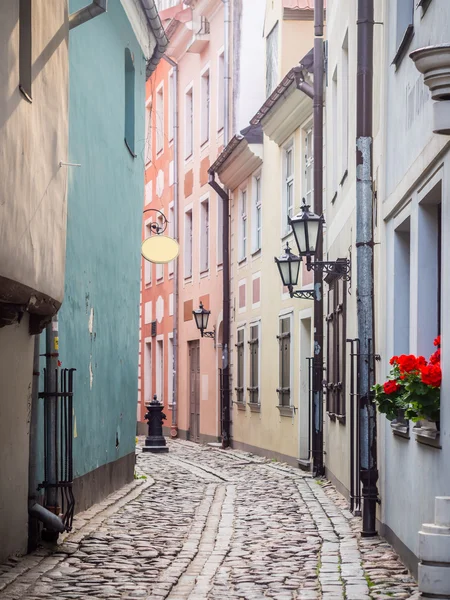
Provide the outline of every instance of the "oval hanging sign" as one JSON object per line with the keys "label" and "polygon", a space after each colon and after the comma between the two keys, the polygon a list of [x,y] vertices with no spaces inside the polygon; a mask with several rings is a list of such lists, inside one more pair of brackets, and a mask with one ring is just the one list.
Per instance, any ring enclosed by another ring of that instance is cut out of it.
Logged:
{"label": "oval hanging sign", "polygon": [[179,253],[179,245],[177,241],[169,236],[161,235],[154,235],[144,240],[142,244],[141,253],[144,259],[156,264],[165,264],[175,259]]}

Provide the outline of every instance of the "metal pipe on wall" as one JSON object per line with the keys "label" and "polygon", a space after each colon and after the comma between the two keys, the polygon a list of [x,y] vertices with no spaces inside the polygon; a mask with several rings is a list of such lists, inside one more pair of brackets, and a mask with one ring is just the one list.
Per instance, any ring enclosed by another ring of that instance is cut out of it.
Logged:
{"label": "metal pipe on wall", "polygon": [[374,299],[373,182],[372,166],[373,132],[373,43],[374,21],[374,0],[358,0],[357,33],[357,96],[356,183],[356,227],[358,336],[360,345],[359,374],[360,460],[363,505],[362,515],[363,519],[362,535],[367,537],[376,535],[376,507],[378,495],[377,482],[378,478],[376,436],[376,416],[371,389],[374,382],[374,354],[373,350],[374,332]]}
{"label": "metal pipe on wall", "polygon": [[108,0],[93,0],[93,2],[87,6],[69,15],[69,28],[70,30],[86,22],[107,11],[107,4]]}
{"label": "metal pipe on wall", "polygon": [[[179,128],[178,121],[178,64],[172,59],[166,55],[163,55],[163,59],[173,67],[173,88],[170,92],[173,98],[173,156],[174,166],[173,170],[174,174],[174,238],[179,242],[179,181],[178,132]],[[178,339],[179,317],[178,313],[179,303],[179,284],[178,280],[179,268],[179,256],[174,261],[174,292],[173,325],[173,370],[172,374],[173,380],[172,391],[173,389],[172,408],[172,421],[171,425],[173,429],[172,436],[175,437],[177,426],[178,363],[179,359],[179,348]]]}
{"label": "metal pipe on wall", "polygon": [[[315,33],[314,46],[314,84],[313,107],[313,138],[314,168],[313,172],[314,184],[314,212],[319,215],[323,215],[323,97],[324,63],[323,21],[324,5],[323,0],[315,0],[314,9],[314,29]],[[316,300],[314,304],[314,341],[313,364],[313,403],[312,426],[312,441],[313,471],[316,476],[324,475],[323,446],[323,311],[323,275],[321,270],[314,270],[314,287],[316,294]],[[319,237],[316,253],[317,258],[322,261],[323,251],[323,239]]]}
{"label": "metal pipe on wall", "polygon": [[[34,341],[33,374],[29,431],[29,473],[28,496],[28,504],[30,509],[37,501],[39,496],[37,488],[37,468],[38,446],[38,439],[37,428],[39,408],[39,400],[40,354],[40,336],[36,335]],[[37,547],[39,539],[39,527],[35,519],[30,518],[29,523],[28,546],[29,553]]]}

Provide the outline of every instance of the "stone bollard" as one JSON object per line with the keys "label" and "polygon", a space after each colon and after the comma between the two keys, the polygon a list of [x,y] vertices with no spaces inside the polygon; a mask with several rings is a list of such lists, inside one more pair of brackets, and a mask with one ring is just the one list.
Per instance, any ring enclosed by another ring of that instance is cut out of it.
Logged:
{"label": "stone bollard", "polygon": [[145,441],[145,445],[143,448],[143,452],[163,453],[169,451],[163,434],[162,427],[163,421],[167,418],[163,412],[163,405],[158,402],[156,393],[147,408],[148,411],[144,418],[148,421],[148,435]]}
{"label": "stone bollard", "polygon": [[419,536],[419,563],[418,576],[419,588],[422,598],[450,599],[450,497],[435,497],[435,524],[423,524]]}

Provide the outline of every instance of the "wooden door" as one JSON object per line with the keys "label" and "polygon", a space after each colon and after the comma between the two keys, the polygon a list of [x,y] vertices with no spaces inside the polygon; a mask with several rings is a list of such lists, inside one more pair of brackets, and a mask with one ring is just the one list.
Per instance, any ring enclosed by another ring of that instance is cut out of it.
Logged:
{"label": "wooden door", "polygon": [[198,442],[200,437],[200,351],[199,341],[189,342],[189,369],[190,377],[189,381],[190,409],[190,420],[189,431],[191,440]]}

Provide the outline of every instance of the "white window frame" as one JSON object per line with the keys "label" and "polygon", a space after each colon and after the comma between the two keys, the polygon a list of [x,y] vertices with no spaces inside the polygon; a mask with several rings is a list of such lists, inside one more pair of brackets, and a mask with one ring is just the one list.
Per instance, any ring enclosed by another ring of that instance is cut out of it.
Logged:
{"label": "white window frame", "polygon": [[[283,147],[283,153],[282,157],[283,163],[283,191],[282,196],[283,204],[281,230],[283,238],[291,233],[291,228],[288,223],[288,215],[294,216],[295,200],[295,149],[294,138],[292,137]],[[288,153],[291,153],[291,166],[292,172],[289,176],[287,172],[288,164]],[[289,207],[288,203],[288,189],[291,188],[291,203]]]}
{"label": "white window frame", "polygon": [[[309,206],[313,207],[314,199],[314,161],[313,138],[313,123],[311,121],[303,127],[302,135],[303,141],[303,164],[302,168],[303,176],[303,196]],[[310,173],[310,188],[308,188],[308,170]],[[308,142],[309,138],[311,141],[309,145]]]}
{"label": "white window frame", "polygon": [[[185,89],[184,100],[184,108],[185,140],[185,149],[184,153],[186,161],[190,160],[193,155],[194,149],[194,88],[192,83]],[[190,105],[190,115],[189,112],[189,103]],[[190,99],[188,105],[188,97]]]}
{"label": "white window frame", "polygon": [[[193,214],[193,208],[191,204],[190,206],[185,208],[184,215],[184,280],[192,278],[193,274],[193,221],[194,223]],[[187,226],[190,219],[190,232]],[[190,216],[188,219],[188,213]]]}
{"label": "white window frame", "polygon": [[338,67],[336,66],[333,72],[331,83],[332,92],[331,95],[331,125],[332,129],[331,150],[331,173],[332,179],[331,186],[332,202],[336,199],[338,188],[338,140],[339,133],[338,126],[339,128],[338,117]]}
{"label": "white window frame", "polygon": [[164,106],[164,82],[161,82],[156,91],[156,117],[157,121],[156,126],[156,155],[159,156],[164,150],[165,123],[164,114],[165,113]]}
{"label": "white window frame", "polygon": [[[210,200],[208,195],[200,199],[200,237],[199,264],[200,274],[208,273],[210,268],[210,240],[211,236],[210,227]],[[207,206],[207,212],[204,211]],[[208,219],[205,219],[206,215]]]}
{"label": "white window frame", "polygon": [[216,195],[217,217],[217,225],[216,248],[216,263],[218,268],[222,268],[223,264],[223,205],[224,201],[219,194]]}
{"label": "white window frame", "polygon": [[173,68],[169,71],[168,80],[168,139],[169,143],[173,143],[174,133],[173,111],[174,109],[174,100],[176,92],[175,87],[174,70]]}
{"label": "white window frame", "polygon": [[168,406],[173,406],[173,380],[174,370],[173,365],[174,353],[173,336],[173,332],[168,333],[168,366],[167,370],[168,378]]}
{"label": "white window frame", "polygon": [[225,65],[224,60],[224,48],[222,47],[219,51],[217,57],[217,125],[217,132],[219,133],[223,131],[225,118],[225,100],[224,95],[225,91],[224,80],[225,73],[224,68]]}
{"label": "white window frame", "polygon": [[[150,287],[152,284],[152,273],[153,263],[144,259],[144,283],[145,287]],[[152,218],[150,218],[145,221],[144,225],[145,229],[145,240],[152,235],[151,225],[152,221]]]}
{"label": "white window frame", "polygon": [[[169,220],[168,230],[169,232],[169,236],[173,238],[175,237],[175,216],[174,203],[175,202],[171,201],[168,208]],[[169,276],[174,275],[174,259],[168,263],[168,272]]]}
{"label": "white window frame", "polygon": [[164,405],[164,335],[162,334],[157,336],[156,337],[156,390],[157,398],[160,403]]}
{"label": "white window frame", "polygon": [[349,133],[349,59],[348,36],[348,31],[347,29],[341,48],[341,66],[340,89],[340,98],[341,106],[340,113],[341,117],[340,121],[341,135],[341,149],[340,156],[341,160],[340,165],[340,184],[341,186],[348,170],[348,155]]}
{"label": "white window frame", "polygon": [[152,344],[153,337],[148,337],[144,339],[144,362],[143,366],[144,370],[144,403],[148,403],[152,400],[153,384],[153,367]]}
{"label": "white window frame", "polygon": [[[266,37],[266,85],[265,87],[266,97],[269,97],[276,87],[278,83],[279,64],[280,44],[280,25],[278,20],[269,32]],[[268,65],[268,57],[269,39],[273,35],[274,45],[274,54],[272,58],[272,64]],[[270,67],[271,79],[269,87],[269,80],[268,76],[269,68]]]}
{"label": "white window frame", "polygon": [[[252,255],[260,251],[262,247],[262,178],[261,171],[253,175],[252,188]],[[258,224],[258,214],[259,216],[259,227]],[[257,193],[259,188],[259,194]]]}
{"label": "white window frame", "polygon": [[247,253],[247,245],[248,233],[247,229],[248,205],[248,194],[247,187],[246,187],[239,190],[238,199],[238,227],[239,231],[238,248],[238,262],[246,261]]}
{"label": "white window frame", "polygon": [[[208,143],[210,139],[210,129],[211,97],[211,72],[209,62],[201,72],[200,77],[200,114],[201,120],[200,143],[202,146]],[[208,83],[206,88],[206,79]]]}
{"label": "white window frame", "polygon": [[153,162],[152,152],[153,154],[153,142],[152,135],[153,131],[152,120],[152,110],[153,112],[152,96],[150,96],[146,103],[145,107],[146,109],[145,113],[146,119],[145,157],[145,162],[146,166]]}

